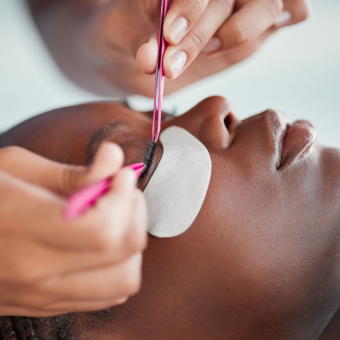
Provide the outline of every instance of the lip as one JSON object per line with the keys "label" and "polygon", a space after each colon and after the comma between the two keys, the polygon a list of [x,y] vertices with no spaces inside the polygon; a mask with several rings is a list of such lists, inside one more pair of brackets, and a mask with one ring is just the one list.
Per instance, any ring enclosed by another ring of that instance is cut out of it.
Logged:
{"label": "lip", "polygon": [[281,139],[281,159],[279,168],[286,167],[300,160],[308,155],[315,140],[317,136],[317,130],[311,122],[304,120],[299,120],[288,126],[285,130]]}

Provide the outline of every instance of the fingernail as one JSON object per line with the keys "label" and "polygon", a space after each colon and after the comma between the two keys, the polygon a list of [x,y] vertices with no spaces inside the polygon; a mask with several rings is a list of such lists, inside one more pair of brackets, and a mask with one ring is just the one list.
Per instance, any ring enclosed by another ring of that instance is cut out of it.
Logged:
{"label": "fingernail", "polygon": [[275,25],[277,28],[282,27],[289,23],[290,19],[291,21],[292,16],[290,12],[286,10],[285,9],[277,19],[276,18]]}
{"label": "fingernail", "polygon": [[177,18],[171,25],[169,29],[169,31],[170,37],[175,44],[177,44],[181,41],[185,34],[187,27],[188,24],[186,19],[181,17],[182,18]]}
{"label": "fingernail", "polygon": [[220,39],[216,37],[212,37],[208,43],[202,51],[203,54],[208,54],[213,52],[217,50],[221,47],[221,43]]}
{"label": "fingernail", "polygon": [[183,68],[186,63],[187,59],[187,55],[186,53],[181,51],[182,52],[178,52],[171,57],[169,61],[169,65],[174,77],[177,77],[181,72]]}

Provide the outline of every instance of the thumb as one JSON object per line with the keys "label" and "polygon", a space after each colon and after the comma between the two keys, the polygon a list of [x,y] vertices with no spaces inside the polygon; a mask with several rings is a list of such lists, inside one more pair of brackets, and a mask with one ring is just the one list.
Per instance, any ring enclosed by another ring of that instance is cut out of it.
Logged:
{"label": "thumb", "polygon": [[143,73],[150,75],[154,74],[155,72],[157,62],[158,52],[158,41],[156,37],[154,36],[146,43],[141,46],[138,51],[136,57],[137,62]]}
{"label": "thumb", "polygon": [[123,162],[123,153],[119,146],[112,143],[104,143],[99,149],[95,157],[93,162],[89,167],[68,165],[59,163],[52,161],[19,147],[8,147],[0,150],[0,169],[20,179],[45,188],[54,192],[62,196],[67,196],[89,184],[102,179],[113,176],[122,166]]}
{"label": "thumb", "polygon": [[118,172],[120,168],[122,168],[124,157],[122,149],[118,145],[109,142],[105,142],[98,150],[92,163],[86,170],[87,171],[78,174],[78,183],[73,191],[80,189],[85,186],[103,179],[111,177]]}

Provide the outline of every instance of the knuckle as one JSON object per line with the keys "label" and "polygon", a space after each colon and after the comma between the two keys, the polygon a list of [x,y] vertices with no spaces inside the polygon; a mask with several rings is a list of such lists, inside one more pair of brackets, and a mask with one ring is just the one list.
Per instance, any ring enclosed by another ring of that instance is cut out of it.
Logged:
{"label": "knuckle", "polygon": [[116,228],[113,226],[107,226],[103,228],[101,228],[92,234],[92,241],[94,246],[98,251],[105,252],[111,251],[113,249],[117,249],[117,248],[120,243],[122,238],[121,235],[116,230],[120,228]]}
{"label": "knuckle", "polygon": [[181,12],[183,12],[183,17],[187,19],[189,27],[193,26],[199,19],[199,18],[203,16],[207,6],[206,5],[207,0],[192,0],[187,2],[188,3],[182,6]]}
{"label": "knuckle", "polygon": [[139,252],[144,251],[147,245],[148,238],[147,233],[145,228],[134,227],[129,230],[126,234],[124,240],[124,247],[127,253],[130,254],[134,254]]}
{"label": "knuckle", "polygon": [[127,200],[122,201],[120,200],[115,202],[109,206],[106,203],[99,201],[97,206],[102,213],[93,225],[89,227],[89,237],[93,247],[103,252],[110,251],[114,249],[118,249],[126,246],[134,253],[144,248],[146,244],[146,225],[147,223],[145,198],[144,197],[140,190],[134,189],[133,195]]}
{"label": "knuckle", "polygon": [[129,264],[126,270],[124,278],[124,290],[123,295],[125,295],[130,296],[135,294],[140,290],[141,284],[141,278],[140,267],[136,268],[136,264],[132,265]]}
{"label": "knuckle", "polygon": [[104,252],[109,252],[113,250],[117,250],[123,247],[124,240],[127,230],[127,224],[120,220],[119,216],[116,218],[112,219],[102,225],[98,228],[94,228],[91,236],[92,238],[92,243],[94,247],[99,251]]}
{"label": "knuckle", "polygon": [[192,30],[191,35],[191,46],[188,47],[188,51],[190,55],[195,55],[201,52],[202,49],[205,44],[205,37],[202,31],[196,30]]}
{"label": "knuckle", "polygon": [[194,0],[194,5],[193,3],[195,10],[195,12],[199,14],[199,15],[203,14],[205,10],[207,5],[207,1],[205,0]]}
{"label": "knuckle", "polygon": [[60,176],[58,182],[58,190],[62,193],[66,195],[72,194],[71,193],[75,190],[73,189],[78,188],[79,174],[78,176],[77,167],[75,166],[63,165],[62,167],[62,171],[60,172]]}
{"label": "knuckle", "polygon": [[98,216],[90,221],[87,221],[88,223],[84,229],[84,233],[86,233],[86,239],[90,247],[98,251],[105,251],[109,247],[111,236],[108,234],[112,231],[111,224],[109,217],[104,212]]}
{"label": "knuckle", "polygon": [[140,228],[136,228],[138,229],[131,229],[127,235],[126,239],[126,243],[128,246],[128,252],[132,254],[135,253],[145,250],[147,243],[147,234],[145,230]]}
{"label": "knuckle", "polygon": [[68,309],[63,308],[63,313],[61,313],[61,311],[58,307],[58,305],[61,305],[55,299],[51,300],[47,299],[42,299],[36,304],[36,308],[42,311],[42,312],[45,317],[49,317],[60,314],[63,314],[67,311],[71,311]]}
{"label": "knuckle", "polygon": [[38,284],[41,280],[41,274],[39,269],[34,269],[26,263],[21,263],[23,264],[18,265],[13,271],[14,276],[16,281],[20,283],[22,286],[26,286],[26,287],[30,286],[34,286]]}
{"label": "knuckle", "polygon": [[125,215],[123,211],[124,207],[119,205],[114,208],[105,205],[100,209],[102,213],[100,217],[95,225],[91,226],[90,233],[90,238],[93,246],[100,251],[108,251],[117,248],[122,241],[126,228],[126,219]]}
{"label": "knuckle", "polygon": [[225,13],[227,13],[232,9],[233,5],[233,1],[231,0],[219,0],[218,5],[220,10],[221,10]]}
{"label": "knuckle", "polygon": [[234,43],[234,47],[240,46],[245,44],[248,40],[248,38],[245,32],[241,26],[236,22],[234,22],[231,26],[230,28],[231,34],[233,37]]}

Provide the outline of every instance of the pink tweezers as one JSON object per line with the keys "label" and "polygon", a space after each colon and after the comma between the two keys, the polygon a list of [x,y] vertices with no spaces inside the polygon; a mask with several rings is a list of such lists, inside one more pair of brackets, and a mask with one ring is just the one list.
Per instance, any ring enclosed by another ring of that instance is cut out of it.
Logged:
{"label": "pink tweezers", "polygon": [[[109,178],[90,185],[76,192],[69,197],[63,212],[63,216],[64,220],[70,222],[74,220],[84,213],[86,210],[96,202],[96,200],[109,190],[110,186],[111,178]],[[138,163],[130,165],[126,167],[134,170],[137,179],[139,178],[143,171],[145,167],[145,163]]]}
{"label": "pink tweezers", "polygon": [[156,70],[155,81],[154,111],[153,112],[152,135],[152,139],[155,143],[157,141],[160,133],[161,125],[162,105],[164,89],[164,81],[163,60],[166,47],[166,44],[163,33],[163,27],[165,18],[168,10],[169,0],[162,0],[161,9],[160,23],[158,44],[159,48]]}

